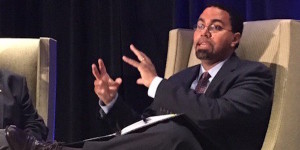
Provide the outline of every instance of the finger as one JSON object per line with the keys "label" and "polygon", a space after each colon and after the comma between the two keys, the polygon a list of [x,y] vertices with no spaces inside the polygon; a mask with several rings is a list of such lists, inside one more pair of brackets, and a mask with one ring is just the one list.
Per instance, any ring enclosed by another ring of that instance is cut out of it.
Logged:
{"label": "finger", "polygon": [[121,85],[122,81],[122,79],[120,78],[118,78],[114,81],[118,84]]}
{"label": "finger", "polygon": [[109,89],[111,92],[114,91],[118,90],[118,87],[120,86],[110,86]]}
{"label": "finger", "polygon": [[98,59],[98,63],[100,72],[101,74],[99,75],[103,74],[107,74],[106,68],[102,59]]}
{"label": "finger", "polygon": [[97,94],[103,96],[103,97],[107,97],[106,94],[107,93],[105,89],[99,89],[97,92]]}
{"label": "finger", "polygon": [[138,78],[140,79],[137,79],[136,83],[140,85],[143,85],[143,81],[142,78]]}
{"label": "finger", "polygon": [[120,78],[118,78],[114,80],[113,79],[109,79],[108,82],[109,86],[118,86],[122,83],[122,79]]}
{"label": "finger", "polygon": [[140,51],[132,44],[131,43],[130,48],[137,57],[140,62],[141,60],[141,62],[147,59],[147,57],[144,53]]}
{"label": "finger", "polygon": [[122,79],[121,78],[118,78],[114,81],[113,85],[109,86],[109,90],[114,91],[118,90],[118,89],[122,82]]}
{"label": "finger", "polygon": [[125,56],[122,57],[123,61],[136,68],[138,68],[139,64],[138,62]]}
{"label": "finger", "polygon": [[110,78],[108,81],[108,85],[111,86],[116,86],[120,85],[121,81],[122,82],[121,78],[116,78],[118,79],[114,80]]}
{"label": "finger", "polygon": [[105,85],[104,81],[100,80],[95,80],[94,82],[94,86],[101,88],[104,86],[105,86]]}
{"label": "finger", "polygon": [[98,86],[99,85],[99,81],[101,80],[94,80],[94,86]]}
{"label": "finger", "polygon": [[92,64],[92,72],[94,77],[99,80],[100,78],[100,74],[98,69],[96,65],[94,64]]}

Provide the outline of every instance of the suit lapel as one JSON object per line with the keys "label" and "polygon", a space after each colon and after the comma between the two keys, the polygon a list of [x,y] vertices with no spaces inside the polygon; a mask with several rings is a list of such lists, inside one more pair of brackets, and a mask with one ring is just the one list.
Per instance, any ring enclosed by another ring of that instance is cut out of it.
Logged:
{"label": "suit lapel", "polygon": [[186,89],[189,89],[190,88],[193,81],[198,77],[200,68],[200,64],[195,66],[194,66],[190,68],[190,72],[189,70],[184,76],[184,79],[181,81],[183,81],[182,83]]}
{"label": "suit lapel", "polygon": [[205,95],[210,95],[214,93],[215,86],[221,83],[226,77],[228,75],[235,70],[238,64],[239,60],[239,59],[235,54],[235,53],[228,59],[230,60],[226,61],[214,78],[208,87],[205,93]]}

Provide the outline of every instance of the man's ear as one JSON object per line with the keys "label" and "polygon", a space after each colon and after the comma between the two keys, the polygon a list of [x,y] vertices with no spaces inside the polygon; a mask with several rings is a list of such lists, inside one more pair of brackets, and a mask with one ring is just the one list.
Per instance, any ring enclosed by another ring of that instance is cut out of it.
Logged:
{"label": "man's ear", "polygon": [[238,32],[234,33],[234,35],[233,40],[231,44],[232,47],[236,47],[236,45],[240,42],[241,34]]}

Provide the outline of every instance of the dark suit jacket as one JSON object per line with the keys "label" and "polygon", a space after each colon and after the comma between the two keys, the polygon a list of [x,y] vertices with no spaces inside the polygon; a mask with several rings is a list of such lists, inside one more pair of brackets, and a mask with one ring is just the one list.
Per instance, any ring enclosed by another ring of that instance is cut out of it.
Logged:
{"label": "dark suit jacket", "polygon": [[25,78],[5,70],[0,70],[0,90],[1,88],[0,97],[0,128],[4,128],[9,125],[15,125],[23,130],[28,133],[35,136],[39,140],[43,139],[44,141],[47,137],[48,129],[45,125],[43,120],[38,114],[32,103],[32,101],[29,95]]}
{"label": "dark suit jacket", "polygon": [[[205,150],[206,149],[252,150],[261,148],[263,142],[267,127],[271,110],[273,89],[273,76],[267,67],[260,63],[242,60],[241,61],[234,53],[227,62],[226,61],[210,84],[205,94],[196,94],[190,87],[193,81],[198,76],[200,65],[194,66],[180,72],[174,75],[168,80],[163,80],[158,87],[154,100],[148,110],[152,115],[156,115],[172,113],[183,113],[197,125],[198,131],[197,135],[201,135],[199,141]],[[139,119],[139,116],[126,106],[120,96],[111,111],[106,115],[102,112],[102,118],[106,119],[118,129],[122,128],[127,125]]]}

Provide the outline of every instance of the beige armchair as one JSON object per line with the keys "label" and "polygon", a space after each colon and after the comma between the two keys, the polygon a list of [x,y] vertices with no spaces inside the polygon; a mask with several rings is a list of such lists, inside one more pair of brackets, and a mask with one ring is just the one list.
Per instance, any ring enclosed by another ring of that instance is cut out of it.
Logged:
{"label": "beige armchair", "polygon": [[[300,105],[299,96],[300,90],[297,88],[300,84],[300,49],[300,22],[293,20],[284,20],[270,20],[247,22],[244,23],[245,26],[239,48],[236,51],[239,56],[243,59],[258,61],[263,63],[272,69],[275,75],[275,84],[273,104],[269,125],[262,149],[265,150],[300,150]],[[170,31],[169,36],[169,44],[166,69],[165,72],[165,78],[169,77],[173,74],[187,67],[201,62],[194,57],[193,40],[193,31],[186,29],[175,29]]]}
{"label": "beige armchair", "polygon": [[14,72],[21,75],[25,76],[28,84],[29,92],[33,100],[33,102],[38,112],[44,120],[49,129],[49,133],[48,138],[50,141],[54,139],[55,119],[55,113],[56,91],[56,40],[49,38],[32,39],[26,38],[0,38],[0,67]]}

